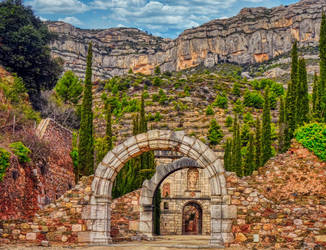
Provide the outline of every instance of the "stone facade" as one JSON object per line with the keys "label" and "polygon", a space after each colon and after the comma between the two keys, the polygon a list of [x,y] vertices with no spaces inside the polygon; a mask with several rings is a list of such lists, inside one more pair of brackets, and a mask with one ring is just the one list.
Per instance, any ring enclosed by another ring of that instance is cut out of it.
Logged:
{"label": "stone facade", "polygon": [[[201,208],[202,217],[201,217],[202,221],[197,223],[201,225],[201,232],[195,233],[196,234],[210,235],[210,195],[210,188],[207,171],[202,169],[196,169],[191,168],[187,169],[183,169],[176,172],[167,177],[161,184],[161,195],[162,199],[161,204],[161,218],[160,231],[162,235],[180,235],[185,234],[184,209],[187,204],[191,202],[197,203]],[[188,185],[190,172],[196,172],[193,170],[198,170],[198,175],[197,180],[194,186]]]}

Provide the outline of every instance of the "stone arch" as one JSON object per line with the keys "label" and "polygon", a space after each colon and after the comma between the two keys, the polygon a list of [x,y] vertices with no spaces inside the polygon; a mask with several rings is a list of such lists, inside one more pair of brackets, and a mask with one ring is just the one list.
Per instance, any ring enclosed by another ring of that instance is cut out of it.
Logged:
{"label": "stone arch", "polygon": [[145,180],[143,183],[140,196],[140,204],[141,208],[140,213],[140,229],[139,227],[140,232],[148,237],[153,237],[153,199],[156,191],[160,185],[164,180],[166,178],[171,174],[177,171],[182,169],[191,167],[198,168],[202,168],[197,162],[189,158],[184,157],[169,164],[157,166],[156,171],[151,180]]}
{"label": "stone arch", "polygon": [[223,242],[221,235],[223,228],[222,218],[224,218],[224,210],[229,212],[228,205],[230,200],[227,195],[225,172],[222,164],[215,153],[206,145],[196,138],[185,136],[184,132],[177,132],[166,130],[153,130],[131,137],[108,153],[97,167],[92,184],[92,194],[88,208],[85,214],[84,218],[88,220],[88,228],[91,232],[89,241],[93,244],[100,245],[104,245],[112,242],[110,234],[111,200],[112,198],[111,193],[114,180],[120,170],[127,161],[145,152],[152,150],[161,150],[176,151],[196,161],[198,165],[208,170],[211,187],[211,210],[212,226],[212,233],[211,244],[220,246]]}

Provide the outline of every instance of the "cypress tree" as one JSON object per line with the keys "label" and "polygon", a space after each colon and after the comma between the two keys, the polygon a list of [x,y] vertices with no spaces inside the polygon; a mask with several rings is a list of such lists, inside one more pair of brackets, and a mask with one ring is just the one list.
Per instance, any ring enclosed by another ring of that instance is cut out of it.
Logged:
{"label": "cypress tree", "polygon": [[236,116],[235,114],[233,125],[233,134],[232,145],[231,156],[232,154],[231,161],[231,171],[236,172],[236,164],[237,166],[236,159],[236,154],[237,144],[236,140],[237,136],[238,118],[237,114]]}
{"label": "cypress tree", "polygon": [[250,133],[249,137],[249,141],[247,149],[245,165],[245,176],[250,176],[255,169],[254,154],[254,137],[252,133]]}
{"label": "cypress tree", "polygon": [[232,149],[232,140],[229,138],[228,138],[225,145],[224,162],[224,166],[226,171],[232,171],[232,164],[231,166],[232,162],[231,162],[232,160],[232,151],[231,153]]}
{"label": "cypress tree", "polygon": [[297,91],[298,89],[297,100],[297,123],[300,127],[303,123],[308,121],[309,107],[309,99],[308,88],[307,77],[306,64],[304,59],[300,57],[299,61],[298,76],[298,86]]}
{"label": "cypress tree", "polygon": [[265,90],[264,98],[265,98],[264,106],[263,111],[263,117],[262,136],[262,164],[264,164],[269,160],[272,155],[271,144],[271,121],[270,106],[269,91],[269,87],[267,86]]}
{"label": "cypress tree", "polygon": [[286,134],[285,136],[286,131],[285,114],[284,98],[282,96],[280,99],[279,115],[279,119],[278,123],[279,127],[278,142],[278,150],[281,154],[282,153],[286,150],[285,145],[285,140]]}
{"label": "cypress tree", "polygon": [[108,151],[112,150],[113,146],[112,133],[112,112],[111,105],[107,104],[106,107],[106,133],[107,151]]}
{"label": "cypress tree", "polygon": [[296,104],[297,98],[297,87],[298,75],[297,77],[298,71],[298,59],[297,42],[295,41],[293,45],[291,55],[292,53],[291,74],[291,80],[288,84],[288,87],[286,99],[286,118],[289,129],[288,130],[288,138],[286,138],[287,142],[286,144],[289,144],[289,142],[293,137],[294,132],[296,128],[296,115],[297,111],[296,107],[297,103]]}
{"label": "cypress tree", "polygon": [[317,112],[317,106],[319,106],[318,103],[319,101],[318,94],[319,96],[318,92],[319,84],[318,80],[318,76],[316,72],[315,71],[314,78],[313,86],[312,103],[312,109],[314,114],[318,113]]}
{"label": "cypress tree", "polygon": [[88,48],[87,65],[86,71],[84,91],[82,103],[81,118],[80,130],[79,134],[80,134],[78,150],[79,156],[79,171],[80,175],[84,175],[88,176],[94,173],[94,150],[93,127],[93,123],[92,100],[92,43],[90,43]]}
{"label": "cypress tree", "polygon": [[242,166],[242,162],[241,147],[241,140],[240,131],[240,127],[239,122],[236,127],[236,136],[234,140],[235,142],[235,149],[234,156],[235,166],[235,170],[238,176],[240,177],[244,176],[244,170]]}
{"label": "cypress tree", "polygon": [[325,91],[326,83],[326,17],[324,12],[323,11],[320,33],[320,41],[319,45],[320,55],[320,75],[319,90],[318,95],[319,93],[320,110],[319,115],[320,113],[320,118],[321,118],[326,121],[326,95]]}
{"label": "cypress tree", "polygon": [[256,120],[255,135],[255,170],[262,166],[262,149],[261,132],[261,125],[259,117],[258,116]]}

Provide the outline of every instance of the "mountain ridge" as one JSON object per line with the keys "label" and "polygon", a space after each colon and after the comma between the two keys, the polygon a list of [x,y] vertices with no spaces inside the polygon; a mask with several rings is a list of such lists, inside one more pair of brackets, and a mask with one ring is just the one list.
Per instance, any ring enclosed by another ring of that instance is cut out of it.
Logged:
{"label": "mountain ridge", "polygon": [[216,19],[195,28],[185,30],[175,40],[153,36],[134,28],[115,28],[96,30],[85,30],[60,22],[53,22],[47,23],[50,30],[58,34],[58,38],[50,44],[54,58],[59,56],[64,58],[66,70],[72,70],[82,77],[85,69],[86,46],[89,41],[93,41],[94,49],[94,73],[96,78],[108,78],[115,75],[122,75],[128,72],[130,68],[135,72],[151,74],[156,66],[160,66],[162,71],[177,71],[195,67],[202,64],[207,67],[212,67],[218,63],[225,62],[240,64],[253,64],[263,62],[288,52],[291,48],[293,40],[298,40],[301,47],[314,46],[318,46],[321,15],[322,9],[326,8],[326,2],[322,0],[303,0],[297,3],[286,6],[281,6],[268,9],[263,7],[242,9],[237,16],[226,19]]}

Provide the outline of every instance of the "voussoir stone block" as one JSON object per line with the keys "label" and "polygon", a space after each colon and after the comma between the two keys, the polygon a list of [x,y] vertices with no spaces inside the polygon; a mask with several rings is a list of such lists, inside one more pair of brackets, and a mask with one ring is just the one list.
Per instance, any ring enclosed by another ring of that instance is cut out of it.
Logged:
{"label": "voussoir stone block", "polygon": [[131,147],[136,144],[137,144],[137,141],[135,136],[131,136],[133,137],[130,137],[123,143],[126,149],[127,148]]}
{"label": "voussoir stone block", "polygon": [[159,130],[151,130],[147,132],[148,136],[148,141],[158,140],[159,138]]}
{"label": "voussoir stone block", "polygon": [[216,161],[217,159],[218,161],[218,157],[217,155],[213,150],[209,149],[206,151],[205,152],[205,156],[211,163]]}

